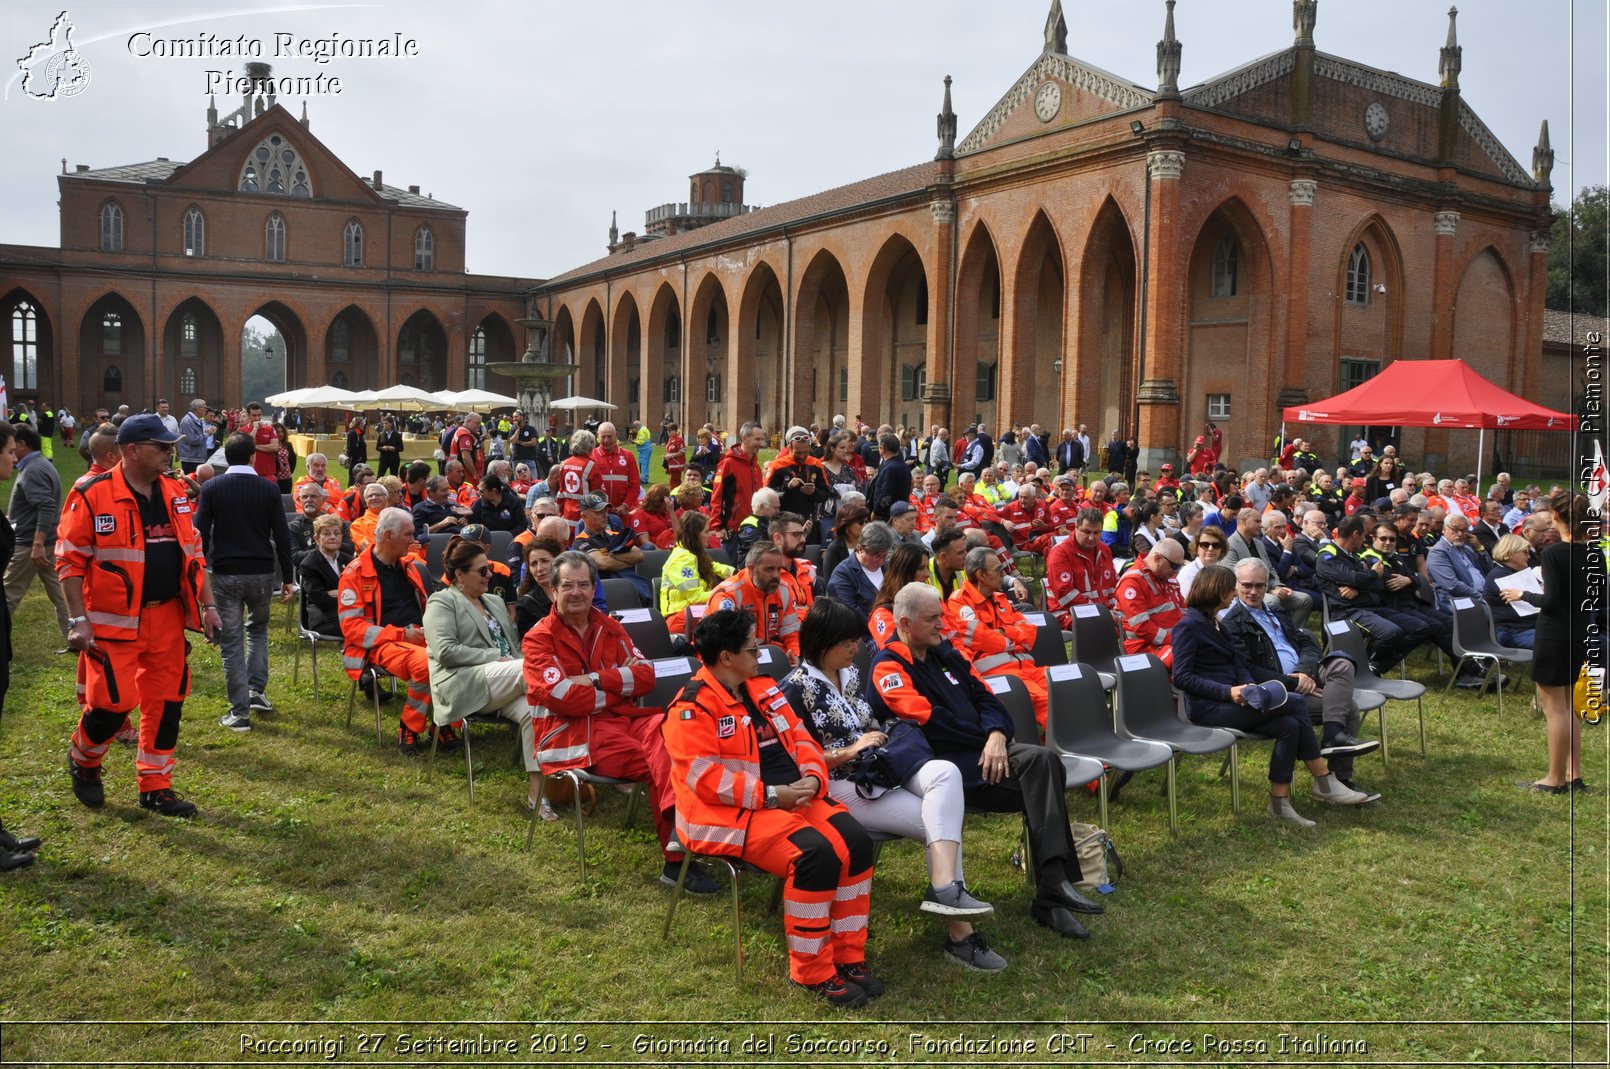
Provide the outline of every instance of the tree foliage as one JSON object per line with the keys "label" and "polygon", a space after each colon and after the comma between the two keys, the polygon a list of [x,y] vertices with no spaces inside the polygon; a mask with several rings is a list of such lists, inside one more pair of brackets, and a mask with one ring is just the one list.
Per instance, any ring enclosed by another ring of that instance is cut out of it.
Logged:
{"label": "tree foliage", "polygon": [[1610,314],[1610,188],[1602,185],[1583,187],[1569,209],[1557,207],[1551,231],[1547,278],[1546,306],[1551,309],[1603,316]]}

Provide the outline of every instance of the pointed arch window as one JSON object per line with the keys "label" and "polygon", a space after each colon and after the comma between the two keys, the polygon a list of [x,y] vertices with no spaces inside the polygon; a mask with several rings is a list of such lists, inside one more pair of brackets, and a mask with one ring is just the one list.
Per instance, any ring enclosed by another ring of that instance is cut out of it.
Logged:
{"label": "pointed arch window", "polygon": [[639,403],[641,384],[641,379],[637,377],[629,379],[628,388],[628,403],[634,405]]}
{"label": "pointed arch window", "polygon": [[839,368],[838,383],[838,403],[843,404],[848,403],[849,383],[849,375],[847,366]]}
{"label": "pointed arch window", "polygon": [[122,251],[124,247],[124,216],[120,205],[114,201],[109,201],[102,206],[100,214],[100,247],[102,251]]}
{"label": "pointed arch window", "polygon": [[332,378],[331,385],[337,388],[345,389],[348,385],[348,377],[344,371],[338,371]]}
{"label": "pointed arch window", "polygon": [[180,377],[180,394],[192,395],[197,392],[197,374],[194,368],[187,366],[182,371]]}
{"label": "pointed arch window", "polygon": [[102,318],[102,354],[107,356],[116,355],[121,355],[122,347],[123,326],[121,315],[116,312],[105,312]]}
{"label": "pointed arch window", "polygon": [[423,225],[416,231],[415,240],[415,269],[421,271],[429,271],[434,270],[434,238],[429,226]]}
{"label": "pointed arch window", "polygon": [[673,309],[667,316],[665,331],[665,346],[669,349],[679,349],[681,327],[679,317]]}
{"label": "pointed arch window", "polygon": [[330,334],[330,357],[333,362],[346,362],[349,358],[349,342],[350,332],[346,318],[338,318],[332,326]]}
{"label": "pointed arch window", "polygon": [[38,388],[38,311],[30,302],[23,300],[15,306],[12,313],[12,375],[10,381],[14,389],[34,390]]}
{"label": "pointed arch window", "polygon": [[265,225],[265,259],[271,262],[283,262],[286,258],[286,227],[283,219],[277,212],[270,215]]}
{"label": "pointed arch window", "polygon": [[1211,297],[1231,297],[1237,294],[1239,249],[1238,241],[1233,234],[1224,234],[1215,246],[1212,268]]}
{"label": "pointed arch window", "polygon": [[186,311],[181,317],[180,346],[180,355],[187,358],[196,356],[198,341],[198,322],[194,312]]}
{"label": "pointed arch window", "polygon": [[1346,303],[1366,306],[1369,302],[1371,273],[1371,261],[1369,253],[1364,243],[1360,242],[1354,246],[1349,258],[1346,279]]}
{"label": "pointed arch window", "polygon": [[356,220],[349,220],[344,230],[343,239],[343,262],[345,266],[352,267],[362,266],[364,261],[363,250],[363,228]]}
{"label": "pointed arch window", "polygon": [[305,198],[311,198],[311,183],[307,165],[298,152],[283,135],[275,133],[262,140],[243,164],[239,186],[243,192],[261,192]]}
{"label": "pointed arch window", "polygon": [[198,257],[204,255],[205,237],[205,225],[203,215],[197,207],[191,207],[186,212],[183,222],[183,237],[184,255]]}
{"label": "pointed arch window", "polygon": [[484,327],[477,327],[470,339],[468,353],[468,370],[467,383],[469,389],[485,389],[487,373],[487,337]]}
{"label": "pointed arch window", "polygon": [[707,315],[706,334],[706,343],[712,345],[720,343],[720,318],[716,310],[713,306]]}
{"label": "pointed arch window", "polygon": [[915,325],[927,325],[929,316],[929,291],[925,276],[919,278],[918,283],[915,313]]}

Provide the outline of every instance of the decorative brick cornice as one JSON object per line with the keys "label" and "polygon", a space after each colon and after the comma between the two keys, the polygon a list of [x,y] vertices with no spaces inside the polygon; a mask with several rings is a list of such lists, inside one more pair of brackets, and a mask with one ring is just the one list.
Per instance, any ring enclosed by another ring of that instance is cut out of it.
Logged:
{"label": "decorative brick cornice", "polygon": [[1184,103],[1203,108],[1213,107],[1292,72],[1295,67],[1295,51],[1286,50],[1230,72],[1184,93],[1182,99]]}
{"label": "decorative brick cornice", "polygon": [[1155,101],[1155,94],[1123,80],[1116,76],[1063,54],[1049,52],[1042,55],[985,116],[958,146],[958,154],[978,151],[1002,127],[1009,116],[1029,99],[1036,87],[1048,77],[1055,77],[1090,94],[1126,109],[1145,107]]}
{"label": "decorative brick cornice", "polygon": [[1483,149],[1509,180],[1517,184],[1530,187],[1540,187],[1513,156],[1507,151],[1490,130],[1462,99],[1459,106],[1459,120],[1461,128]]}
{"label": "decorative brick cornice", "polygon": [[1528,247],[1529,253],[1547,255],[1550,250],[1550,240],[1547,234],[1534,233]]}
{"label": "decorative brick cornice", "polygon": [[1137,397],[1141,404],[1179,405],[1180,401],[1177,385],[1173,379],[1145,379],[1140,385]]}
{"label": "decorative brick cornice", "polygon": [[1183,152],[1175,150],[1160,150],[1150,152],[1147,157],[1148,168],[1151,178],[1155,180],[1178,180],[1182,176],[1185,157]]}
{"label": "decorative brick cornice", "polygon": [[1434,214],[1434,233],[1439,236],[1452,236],[1457,233],[1460,215],[1457,211],[1439,211]]}
{"label": "decorative brick cornice", "polygon": [[1442,92],[1439,88],[1398,75],[1370,68],[1323,53],[1316,53],[1314,70],[1317,75],[1384,95],[1432,107],[1440,106]]}
{"label": "decorative brick cornice", "polygon": [[955,205],[949,199],[937,199],[929,203],[933,220],[936,225],[947,225],[953,223],[955,218]]}
{"label": "decorative brick cornice", "polygon": [[1317,190],[1317,181],[1310,179],[1295,179],[1290,182],[1289,189],[1289,199],[1292,206],[1312,207]]}

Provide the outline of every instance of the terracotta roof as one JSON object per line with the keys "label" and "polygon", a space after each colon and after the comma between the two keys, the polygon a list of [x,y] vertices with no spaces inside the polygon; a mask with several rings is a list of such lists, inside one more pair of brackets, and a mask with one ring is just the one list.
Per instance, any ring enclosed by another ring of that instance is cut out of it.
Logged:
{"label": "terracotta roof", "polygon": [[1610,329],[1610,319],[1578,313],[1548,309],[1544,311],[1542,339],[1545,345],[1579,348],[1587,344],[1587,334],[1591,331],[1598,331],[1602,340]]}
{"label": "terracotta roof", "polygon": [[[164,181],[186,163],[180,161],[161,159],[146,162],[81,171],[69,172],[62,177],[82,178],[143,184],[149,181]],[[380,192],[382,197],[396,201],[402,206],[458,211],[463,211],[460,207],[400,188],[383,183]],[[366,185],[372,184],[365,180]]]}
{"label": "terracotta roof", "polygon": [[782,203],[757,209],[705,227],[639,243],[632,251],[609,255],[556,276],[544,288],[555,289],[568,282],[600,271],[620,269],[649,262],[667,254],[682,253],[724,243],[738,237],[826,213],[844,212],[888,198],[919,191],[931,184],[937,167],[931,161]]}

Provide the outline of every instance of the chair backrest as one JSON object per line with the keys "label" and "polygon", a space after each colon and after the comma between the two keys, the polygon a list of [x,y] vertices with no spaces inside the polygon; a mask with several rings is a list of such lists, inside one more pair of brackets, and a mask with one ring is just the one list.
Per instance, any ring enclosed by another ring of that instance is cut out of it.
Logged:
{"label": "chair backrest", "polygon": [[429,535],[426,545],[426,559],[425,563],[427,572],[433,580],[440,582],[444,574],[444,556],[447,543],[452,536],[444,533],[434,533]]}
{"label": "chair backrest", "polygon": [[818,544],[813,544],[804,546],[801,558],[807,561],[819,572],[822,564],[824,546]]}
{"label": "chair backrest", "polygon": [[640,652],[647,658],[656,659],[676,656],[666,623],[657,610],[651,607],[616,610],[611,613],[622,625]]}
{"label": "chair backrest", "polygon": [[1106,695],[1096,671],[1088,665],[1075,663],[1050,666],[1047,670],[1048,706],[1046,733],[1046,744],[1058,752],[1078,752],[1081,741],[1099,736],[1111,738],[1113,734],[1107,708]]}
{"label": "chair backrest", "polygon": [[1047,612],[1038,610],[1024,613],[1025,618],[1036,626],[1036,636],[1031,653],[1034,664],[1043,667],[1068,664],[1068,659],[1062,631],[1056,618]]}
{"label": "chair backrest", "polygon": [[640,593],[629,579],[615,577],[606,577],[601,580],[607,609],[611,612],[645,607]]}
{"label": "chair backrest", "polygon": [[1368,661],[1364,639],[1357,626],[1350,621],[1337,620],[1326,622],[1325,631],[1327,648],[1332,652],[1346,654],[1352,658],[1357,673],[1362,675],[1368,672]]}
{"label": "chair backrest", "polygon": [[1483,649],[1492,642],[1490,617],[1485,602],[1466,597],[1456,597],[1451,599],[1453,611],[1453,626],[1452,644],[1456,653],[1463,655],[1470,649]]}
{"label": "chair backrest", "polygon": [[1118,733],[1154,738],[1168,738],[1180,721],[1169,672],[1160,660],[1151,654],[1138,654],[1119,657],[1116,662],[1117,682],[1114,705],[1114,723]]}
{"label": "chair backrest", "polygon": [[709,555],[714,562],[732,566],[733,562],[724,547],[716,547],[708,550]]}
{"label": "chair backrest", "polygon": [[990,689],[1002,702],[1012,719],[1015,741],[1038,744],[1041,738],[1040,729],[1034,713],[1032,702],[1026,687],[1020,678],[1009,675],[987,677],[986,682]]}
{"label": "chair backrest", "polygon": [[1112,673],[1116,671],[1114,666],[1120,655],[1116,623],[1109,609],[1102,605],[1075,605],[1072,612],[1073,659],[1103,672]]}
{"label": "chair backrest", "polygon": [[762,644],[757,651],[757,658],[761,671],[779,683],[792,668],[787,653],[782,647],[774,644]]}
{"label": "chair backrest", "polygon": [[671,554],[671,550],[650,549],[643,551],[643,558],[635,567],[636,572],[640,575],[651,580],[661,579],[665,563]]}
{"label": "chair backrest", "polygon": [[873,643],[869,640],[863,640],[857,644],[855,653],[852,662],[857,671],[859,679],[864,687],[869,679],[870,664],[874,654]]}
{"label": "chair backrest", "polygon": [[1416,571],[1414,577],[1416,597],[1425,604],[1434,607],[1436,603],[1435,592],[1427,576]]}
{"label": "chair backrest", "polygon": [[684,656],[672,656],[653,659],[656,677],[654,685],[641,699],[640,704],[646,707],[667,708],[697,670],[699,662],[695,658]]}
{"label": "chair backrest", "polygon": [[296,513],[298,510],[296,504],[294,494],[281,494],[283,508],[288,515]]}
{"label": "chair backrest", "polygon": [[488,557],[492,560],[510,565],[517,582],[519,565],[518,554],[514,551],[513,536],[510,532],[501,530],[490,532],[490,545],[488,551]]}

